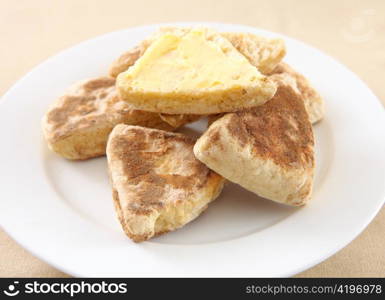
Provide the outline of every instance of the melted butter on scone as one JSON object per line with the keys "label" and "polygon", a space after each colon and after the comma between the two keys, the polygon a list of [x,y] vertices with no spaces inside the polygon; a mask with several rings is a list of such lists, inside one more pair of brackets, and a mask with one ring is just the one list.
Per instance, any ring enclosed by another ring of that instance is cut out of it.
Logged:
{"label": "melted butter on scone", "polygon": [[203,114],[237,110],[244,107],[260,105],[268,100],[274,95],[276,86],[259,72],[257,68],[251,65],[248,60],[233,47],[231,43],[215,32],[204,29],[192,29],[182,36],[171,33],[165,33],[153,42],[141,58],[125,72],[118,75],[117,86],[123,99],[142,109],[167,113],[190,113]]}
{"label": "melted butter on scone", "polygon": [[159,38],[148,50],[139,62],[125,74],[125,78],[132,81],[135,86],[144,90],[176,91],[181,90],[194,90],[198,88],[208,88],[220,85],[226,85],[236,88],[263,77],[256,68],[249,63],[246,58],[241,55],[230,57],[226,57],[226,48],[222,48],[217,44],[211,41],[206,40],[203,30],[195,30],[182,37],[170,34],[166,34]]}

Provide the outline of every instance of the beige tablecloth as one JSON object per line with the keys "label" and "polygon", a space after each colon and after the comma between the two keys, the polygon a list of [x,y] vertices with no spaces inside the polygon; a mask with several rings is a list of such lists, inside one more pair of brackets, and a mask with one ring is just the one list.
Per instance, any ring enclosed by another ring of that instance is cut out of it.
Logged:
{"label": "beige tablecloth", "polygon": [[[145,0],[137,1],[121,0],[117,1],[81,0],[54,1],[50,0],[1,0],[0,5],[0,55],[1,59],[0,86],[0,95],[35,65],[61,50],[97,35],[124,28],[152,23],[179,21],[209,21],[233,23],[241,23],[283,33],[311,44],[338,59],[359,75],[385,104],[384,74],[385,58],[385,1],[355,1],[351,0],[341,1],[329,0],[325,1],[289,0],[276,1],[238,0],[195,0],[191,1],[173,0]],[[310,277],[321,276],[378,276],[385,277],[385,210],[384,208],[358,238],[332,257],[298,276]],[[0,277],[11,276],[68,276],[31,255],[17,244],[0,229]]]}

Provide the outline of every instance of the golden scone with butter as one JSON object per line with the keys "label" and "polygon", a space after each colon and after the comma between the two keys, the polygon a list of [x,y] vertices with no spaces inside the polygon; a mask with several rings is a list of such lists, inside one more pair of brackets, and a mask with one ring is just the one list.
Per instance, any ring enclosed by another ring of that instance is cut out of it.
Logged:
{"label": "golden scone with butter", "polygon": [[121,73],[125,71],[135,63],[145,52],[150,45],[163,34],[169,32],[179,35],[184,35],[186,31],[186,28],[170,27],[161,27],[160,29],[142,41],[131,49],[125,52],[116,59],[111,65],[109,71],[109,75],[112,77],[117,77]]}
{"label": "golden scone with butter", "polygon": [[[153,34],[148,38],[143,40],[136,46],[124,53],[116,60],[112,64],[110,68],[109,73],[111,77],[117,77],[120,73],[125,71],[136,62],[136,60],[140,58],[153,41],[162,34],[167,31],[167,32],[171,31],[175,33],[182,32],[184,31],[184,29],[172,28],[164,28]],[[187,123],[195,121],[201,118],[201,115],[195,115],[189,114],[185,115],[177,114],[160,114],[161,119],[169,124],[174,127],[179,127]]]}
{"label": "golden scone with butter", "polygon": [[100,77],[83,81],[70,88],[67,92],[54,103],[44,117],[42,122],[44,134],[50,148],[55,152],[68,159],[77,160],[82,160],[103,155],[105,154],[106,145],[109,134],[115,125],[121,123],[157,128],[167,130],[174,130],[182,125],[191,121],[190,119],[183,119],[176,122],[167,122],[156,113],[147,112],[135,109],[129,104],[118,97],[115,86],[115,79],[110,77]]}
{"label": "golden scone with butter", "polygon": [[313,124],[319,121],[323,118],[324,114],[324,102],[322,98],[318,92],[314,89],[306,77],[299,73],[295,71],[292,67],[282,61],[274,70],[271,74],[271,79],[278,81],[282,83],[291,85],[296,92],[300,95],[304,102],[306,110],[308,113],[310,121]]}
{"label": "golden scone with butter", "polygon": [[180,27],[162,27],[158,30],[145,39],[131,49],[124,53],[113,62],[110,67],[109,72],[110,77],[117,77],[121,73],[125,71],[137,61],[145,52],[150,45],[161,36],[166,33],[171,33],[180,36],[184,36],[189,29]]}
{"label": "golden scone with butter", "polygon": [[144,241],[161,234],[180,228],[197,217],[207,208],[208,204],[216,198],[222,190],[224,179],[196,159],[193,153],[193,148],[195,140],[185,135],[141,127],[120,124],[115,127],[111,133],[107,145],[107,155],[110,177],[112,185],[114,203],[118,217],[124,231],[133,241],[138,242]]}
{"label": "golden scone with butter", "polygon": [[198,140],[194,147],[194,153],[196,157],[210,168],[227,179],[261,196],[274,201],[295,206],[303,205],[310,199],[312,189],[314,169],[314,141],[312,128],[303,101],[290,85],[279,85],[275,96],[265,104],[255,108],[234,113],[230,113],[215,121],[209,128]]}
{"label": "golden scone with butter", "polygon": [[[220,32],[219,34],[230,41],[237,50],[248,59],[251,64],[258,68],[261,73],[266,74],[271,73],[286,54],[286,50],[284,42],[282,39],[269,39],[249,33],[231,32]],[[163,27],[149,37],[142,41],[136,46],[124,53],[110,65],[109,75],[116,78],[120,73],[125,71],[137,61],[145,52],[152,42],[159,38],[162,34],[171,33],[179,36],[183,36],[191,29],[178,27]]]}
{"label": "golden scone with butter", "polygon": [[248,60],[234,48],[230,42],[215,31],[204,29],[191,29],[182,36],[170,33],[163,34],[151,44],[142,56],[126,71],[118,75],[116,84],[120,97],[138,109],[169,114],[209,114],[234,111],[260,105],[271,99],[276,90],[276,84],[260,73],[257,68],[250,64]]}

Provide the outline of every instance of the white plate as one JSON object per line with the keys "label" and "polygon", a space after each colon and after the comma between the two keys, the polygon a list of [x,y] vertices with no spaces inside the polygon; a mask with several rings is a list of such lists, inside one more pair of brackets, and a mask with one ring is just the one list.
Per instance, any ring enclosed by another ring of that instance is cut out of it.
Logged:
{"label": "white plate", "polygon": [[[61,270],[76,276],[221,276],[291,276],[322,261],[346,245],[364,229],[379,210],[385,198],[385,116],[383,108],[370,90],[351,72],[334,60],[315,49],[291,38],[245,26],[218,24],[204,24],[225,31],[247,31],[271,37],[279,36],[285,39],[288,52],[286,61],[309,77],[326,101],[326,118],[315,127],[317,165],[313,199],[305,208],[295,209],[261,199],[235,185],[227,186],[220,198],[199,218],[182,229],[144,243],[135,244],[124,235],[115,217],[107,174],[105,157],[84,162],[71,162],[64,160],[47,150],[40,129],[40,121],[49,104],[74,82],[85,78],[106,74],[109,65],[116,57],[155,30],[160,25],[155,25],[114,32],[80,44],[51,58],[26,75],[5,94],[0,104],[0,133],[2,145],[0,149],[0,220],[3,227],[13,238],[35,255]],[[191,125],[192,130],[203,129],[202,123]]]}

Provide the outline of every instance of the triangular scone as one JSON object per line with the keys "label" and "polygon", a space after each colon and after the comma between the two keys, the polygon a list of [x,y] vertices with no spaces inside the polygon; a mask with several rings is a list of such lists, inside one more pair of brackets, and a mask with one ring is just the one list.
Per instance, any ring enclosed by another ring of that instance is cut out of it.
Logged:
{"label": "triangular scone", "polygon": [[83,81],[72,87],[50,107],[49,111],[45,114],[42,124],[45,137],[50,148],[55,152],[68,159],[81,160],[104,155],[108,136],[114,126],[120,123],[130,124],[167,130],[173,130],[193,120],[185,118],[173,123],[167,122],[158,114],[135,109],[129,104],[118,97],[115,86],[115,79],[110,77],[100,77]]}
{"label": "triangular scone", "polygon": [[205,114],[236,111],[243,108],[247,108],[260,105],[271,99],[276,90],[276,84],[260,73],[257,68],[251,65],[248,60],[235,49],[229,41],[216,32],[205,29],[192,29],[182,36],[170,33],[165,33],[155,40],[136,63],[125,72],[119,74],[117,78],[117,89],[122,99],[130,103],[137,108],[149,111],[171,114]]}
{"label": "triangular scone", "polygon": [[194,153],[198,159],[204,163],[211,169],[226,178],[261,196],[278,202],[296,206],[305,204],[311,195],[314,169],[314,142],[312,128],[302,100],[290,86],[281,85],[273,98],[264,105],[251,110],[227,114],[213,123],[209,128],[198,140],[194,148]]}
{"label": "triangular scone", "polygon": [[[283,39],[269,39],[249,33],[229,32],[218,33],[230,41],[237,50],[248,59],[251,64],[258,68],[261,73],[266,74],[272,72],[285,55],[286,51],[285,45]],[[163,34],[170,33],[180,36],[186,35],[185,34],[192,29],[179,27],[163,27],[149,37],[143,40],[136,46],[124,53],[111,64],[109,72],[110,76],[115,77],[126,70],[136,62],[145,52],[152,43]]]}
{"label": "triangular scone", "polygon": [[195,140],[185,135],[136,126],[117,125],[110,135],[107,147],[107,156],[110,175],[113,191],[113,198],[117,214],[124,231],[130,238],[136,242],[147,240],[155,236],[174,230],[183,226],[194,219],[207,208],[208,204],[216,198],[222,190],[224,179],[196,159],[192,151]]}
{"label": "triangular scone", "polygon": [[304,102],[306,110],[308,113],[310,121],[313,124],[319,121],[323,118],[324,114],[324,102],[322,98],[319,93],[315,90],[307,79],[301,74],[297,72],[291,67],[287,63],[281,62],[274,70],[271,74],[270,78],[277,82],[279,81],[284,84],[288,84],[292,86],[296,92],[300,95]]}

